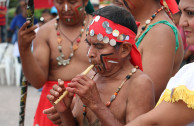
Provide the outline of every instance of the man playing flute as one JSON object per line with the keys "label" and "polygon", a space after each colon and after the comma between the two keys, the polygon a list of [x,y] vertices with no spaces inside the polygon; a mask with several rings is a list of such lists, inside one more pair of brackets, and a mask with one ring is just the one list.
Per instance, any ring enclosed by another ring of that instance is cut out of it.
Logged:
{"label": "man playing flute", "polygon": [[[121,126],[127,124],[138,116],[151,110],[155,106],[155,101],[153,84],[149,77],[142,72],[141,56],[135,45],[135,39],[137,31],[137,26],[134,19],[130,13],[123,8],[112,6],[107,6],[96,11],[92,21],[88,27],[87,32],[86,42],[88,45],[88,51],[87,55],[91,64],[95,64],[93,70],[87,75],[77,75],[68,85],[65,89],[63,81],[60,81],[58,85],[54,85],[47,97],[54,106],[59,114],[63,125],[66,126],[101,126],[99,125],[108,126]],[[66,89],[69,93],[57,104],[54,103]]]}

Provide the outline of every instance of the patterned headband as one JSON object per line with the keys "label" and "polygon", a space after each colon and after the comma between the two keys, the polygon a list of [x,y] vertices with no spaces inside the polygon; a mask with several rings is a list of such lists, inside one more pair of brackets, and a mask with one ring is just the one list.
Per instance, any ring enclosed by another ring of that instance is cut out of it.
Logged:
{"label": "patterned headband", "polygon": [[135,44],[135,39],[136,35],[133,31],[128,28],[114,22],[101,16],[97,15],[98,16],[94,16],[93,19],[89,25],[86,31],[88,36],[88,34],[92,37],[95,35],[97,35],[97,39],[100,41],[102,41],[107,44],[109,43],[111,46],[115,46],[117,42],[127,42],[131,44],[132,44],[132,48],[130,53],[131,59],[130,58],[131,63],[135,66],[137,65],[142,71],[142,65],[141,56]]}
{"label": "patterned headband", "polygon": [[96,33],[98,41],[103,41],[104,43],[108,43],[112,46],[115,46],[116,44],[116,42],[129,42],[134,45],[135,41],[136,34],[128,28],[125,27],[121,25],[115,23],[110,20],[100,16],[95,16],[91,22],[89,26],[89,29],[87,29],[90,36],[94,36]]}

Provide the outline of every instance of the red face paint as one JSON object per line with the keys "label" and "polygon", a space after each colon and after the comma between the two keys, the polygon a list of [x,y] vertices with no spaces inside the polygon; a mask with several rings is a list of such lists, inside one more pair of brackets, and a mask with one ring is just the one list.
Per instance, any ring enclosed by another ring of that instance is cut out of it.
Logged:
{"label": "red face paint", "polygon": [[73,8],[74,13],[75,11],[75,16],[73,16],[72,19],[71,17],[69,22],[67,18],[66,20],[67,23],[71,23],[78,22],[76,21],[80,19],[82,14],[81,13],[83,8],[82,4],[79,5],[77,5],[77,6]]}
{"label": "red face paint", "polygon": [[82,4],[78,5],[74,8],[74,9],[76,13],[77,17],[79,17],[80,13],[81,11],[82,13],[83,8]]}
{"label": "red face paint", "polygon": [[115,58],[103,57],[103,60],[105,65],[105,69],[108,71],[109,71],[111,66],[109,65],[113,64],[107,61],[115,61],[115,62],[119,59]]}
{"label": "red face paint", "polygon": [[109,71],[111,67],[112,63],[107,62],[110,61],[112,61],[117,62],[118,60],[119,59],[115,58],[110,57],[114,54],[112,53],[108,54],[101,54],[100,56],[101,62],[103,66],[103,68],[107,71]]}

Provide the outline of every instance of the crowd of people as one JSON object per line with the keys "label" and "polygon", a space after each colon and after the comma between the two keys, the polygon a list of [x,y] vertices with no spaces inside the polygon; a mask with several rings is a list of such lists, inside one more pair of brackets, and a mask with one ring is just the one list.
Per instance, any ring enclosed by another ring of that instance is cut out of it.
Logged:
{"label": "crowd of people", "polygon": [[[128,0],[114,0],[111,5],[94,9],[90,1],[86,0],[53,0],[55,8],[43,11],[42,18],[37,24],[29,28],[26,27],[31,23],[26,20],[26,0],[20,0],[20,4],[21,8],[20,13],[16,15],[11,24],[9,30],[16,35],[12,37],[13,43],[18,43],[19,50],[23,71],[25,76],[32,86],[38,89],[42,87],[42,91],[34,119],[34,126],[53,126],[57,125],[70,126],[125,126],[186,126],[194,126],[194,81],[193,77],[194,45],[194,1],[192,0]],[[90,64],[94,65],[93,69],[86,75],[81,74]],[[54,103],[63,93],[64,91],[68,91],[67,95],[58,103]],[[33,44],[33,53],[31,46]]]}

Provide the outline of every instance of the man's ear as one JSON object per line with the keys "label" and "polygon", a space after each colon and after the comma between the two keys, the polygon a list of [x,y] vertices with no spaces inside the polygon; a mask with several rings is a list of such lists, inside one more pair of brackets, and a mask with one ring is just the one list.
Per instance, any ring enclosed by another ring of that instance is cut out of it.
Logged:
{"label": "man's ear", "polygon": [[130,54],[132,46],[131,44],[127,42],[123,42],[120,46],[119,50],[120,56],[124,58],[125,57],[126,57]]}

